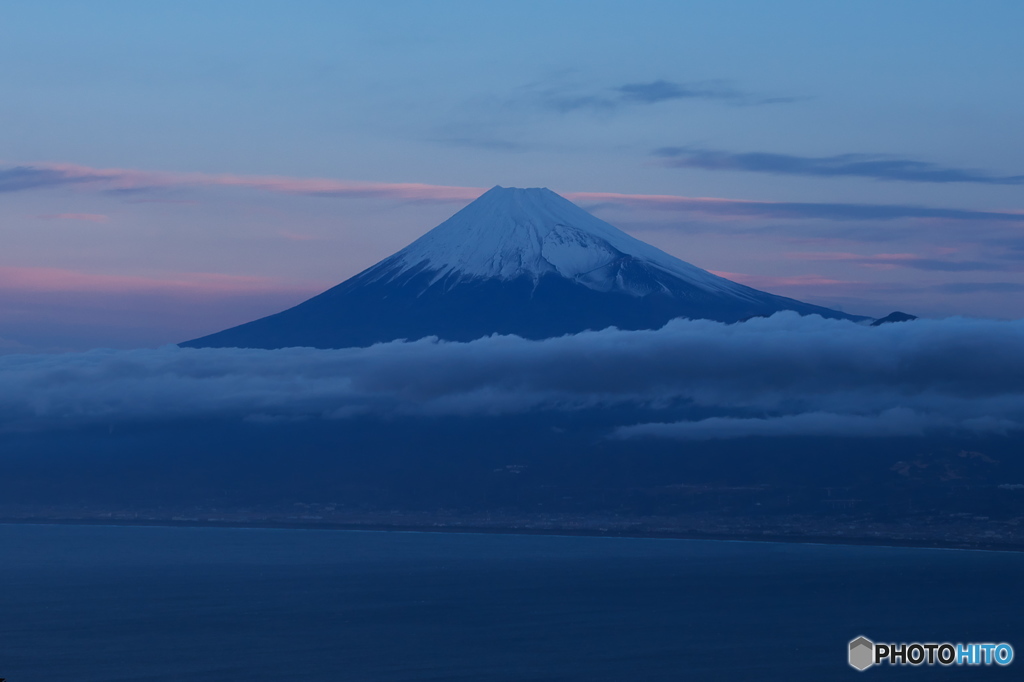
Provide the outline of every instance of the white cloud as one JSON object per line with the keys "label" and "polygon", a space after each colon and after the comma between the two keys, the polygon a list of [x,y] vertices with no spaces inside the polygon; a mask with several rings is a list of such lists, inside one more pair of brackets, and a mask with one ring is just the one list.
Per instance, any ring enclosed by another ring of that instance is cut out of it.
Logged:
{"label": "white cloud", "polygon": [[574,410],[596,406],[639,405],[655,411],[666,405],[693,404],[725,415],[693,422],[634,425],[619,431],[617,435],[704,438],[743,435],[912,435],[935,429],[1004,432],[1024,421],[1024,321],[928,320],[874,327],[785,313],[732,326],[704,320],[678,320],[657,331],[622,331],[613,329],[539,341],[500,335],[462,344],[429,340],[380,344],[369,348],[330,350],[299,348],[277,350],[160,348],[155,350],[105,351],[58,355],[8,355],[0,358],[0,429],[42,429],[100,422],[220,417],[269,423],[305,418],[346,418],[367,414],[471,415],[516,413],[532,410]]}

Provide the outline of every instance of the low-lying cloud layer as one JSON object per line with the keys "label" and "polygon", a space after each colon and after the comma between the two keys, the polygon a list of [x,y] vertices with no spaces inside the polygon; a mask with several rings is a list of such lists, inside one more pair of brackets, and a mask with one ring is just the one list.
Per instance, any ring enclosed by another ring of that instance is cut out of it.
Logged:
{"label": "low-lying cloud layer", "polygon": [[[608,434],[618,438],[657,437],[692,439],[785,435],[888,436],[947,431],[1006,433],[1024,426],[1024,323],[951,318],[872,327],[787,313],[732,326],[703,320],[678,320],[657,331],[606,330],[540,341],[498,335],[463,344],[427,340],[388,343],[361,349],[321,350],[305,348],[274,350],[165,348],[41,356],[10,355],[0,358],[0,430],[66,428],[80,425],[208,417],[268,421],[302,419],[342,419],[360,415],[493,415],[631,405],[656,411],[687,402],[723,415],[697,421],[626,426]],[[678,412],[666,412],[666,423],[678,419]]]}

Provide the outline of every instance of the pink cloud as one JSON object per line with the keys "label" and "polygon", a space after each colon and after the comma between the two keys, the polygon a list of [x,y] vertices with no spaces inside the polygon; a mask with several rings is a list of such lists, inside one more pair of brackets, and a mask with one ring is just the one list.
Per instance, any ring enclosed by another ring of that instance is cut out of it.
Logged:
{"label": "pink cloud", "polygon": [[61,213],[59,214],[47,214],[35,216],[41,219],[52,220],[71,220],[84,221],[98,223],[104,223],[109,221],[109,216],[102,214],[80,213]]}
{"label": "pink cloud", "polygon": [[[225,187],[304,196],[385,198],[398,200],[464,203],[474,199],[484,192],[484,188],[413,183],[361,182],[335,179],[153,171],[114,168],[102,169],[66,163],[38,163],[8,168],[9,177],[0,191],[12,191],[57,186],[80,187],[97,186],[105,190],[136,190],[195,187]],[[870,221],[899,219],[997,221],[1017,223],[1024,222],[1024,213],[1017,209],[1009,211],[985,211],[901,205],[792,202],[598,192],[570,192],[563,194],[572,201],[689,212],[720,219],[808,219]]]}
{"label": "pink cloud", "polygon": [[792,260],[816,261],[847,262],[866,268],[877,270],[891,270],[904,266],[910,262],[922,260],[922,256],[907,253],[891,254],[880,254],[866,255],[842,252],[803,252],[799,253],[786,253],[785,257]]}
{"label": "pink cloud", "polygon": [[[908,267],[922,269],[942,270],[973,269],[988,269],[985,264],[972,261],[954,261],[931,258],[917,254],[905,253],[884,253],[867,255],[841,252],[803,252],[784,254],[790,260],[846,262],[865,268],[877,270],[889,270]],[[943,255],[957,252],[957,249],[935,249]],[[998,268],[998,265],[989,267]]]}
{"label": "pink cloud", "polygon": [[98,184],[107,189],[124,190],[183,187],[232,187],[295,195],[373,197],[413,200],[453,202],[472,201],[485,191],[481,188],[435,185],[416,183],[377,183],[318,178],[299,178],[279,176],[257,176],[187,172],[170,172],[115,168],[103,169],[64,163],[33,163],[31,168],[53,173],[47,184]]}
{"label": "pink cloud", "polygon": [[173,273],[163,278],[126,275],[117,275],[93,273],[58,268],[38,267],[10,267],[0,266],[0,289],[39,292],[145,293],[167,292],[172,293],[218,294],[249,293],[265,291],[307,291],[314,294],[330,285],[326,283],[297,284],[285,282],[276,278],[208,273]]}
{"label": "pink cloud", "polygon": [[200,202],[193,200],[158,198],[144,198],[142,199],[134,199],[128,200],[124,203],[133,204],[166,204],[189,205],[196,205]]}
{"label": "pink cloud", "polygon": [[[282,176],[258,176],[188,172],[171,172],[116,168],[104,169],[66,163],[34,163],[30,168],[55,174],[49,184],[102,185],[104,189],[127,190],[185,187],[235,187],[275,193],[315,196],[375,197],[408,200],[451,202],[466,202],[474,200],[484,192],[485,188],[409,183],[379,183],[320,178],[298,178]],[[697,198],[668,195],[637,195],[612,193],[570,192],[563,195],[571,201],[609,203],[618,205],[678,209],[739,216],[747,215],[745,211],[734,212],[737,206],[756,207],[766,203],[714,198]]]}
{"label": "pink cloud", "polygon": [[889,254],[878,254],[868,255],[840,252],[800,252],[798,253],[786,253],[785,257],[792,260],[829,261],[879,262],[884,263],[903,262],[923,259],[920,255],[907,253]]}

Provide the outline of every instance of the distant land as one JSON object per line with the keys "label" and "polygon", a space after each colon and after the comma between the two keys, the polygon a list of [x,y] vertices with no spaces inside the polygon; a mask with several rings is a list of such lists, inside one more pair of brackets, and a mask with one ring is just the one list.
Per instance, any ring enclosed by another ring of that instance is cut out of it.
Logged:
{"label": "distant land", "polygon": [[6,433],[0,472],[8,486],[0,506],[0,522],[122,523],[539,533],[798,541],[1024,550],[1024,467],[1019,457],[1021,437],[828,438],[769,438],[681,443],[661,441],[609,441],[600,438],[603,422],[622,418],[601,410],[567,418],[549,413],[517,417],[364,419],[290,424],[266,424],[212,420],[15,437]]}

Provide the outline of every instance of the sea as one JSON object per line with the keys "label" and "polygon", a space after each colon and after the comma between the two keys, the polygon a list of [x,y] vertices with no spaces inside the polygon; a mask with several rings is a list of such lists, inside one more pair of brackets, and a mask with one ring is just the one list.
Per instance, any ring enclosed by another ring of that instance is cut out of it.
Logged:
{"label": "sea", "polygon": [[[763,680],[810,681],[875,679],[1024,679],[1024,553],[776,543],[524,535],[182,527],[131,527],[71,525],[0,525],[0,676],[9,682],[318,681],[602,681]],[[860,673],[847,664],[848,643],[860,635],[877,642],[1009,642],[1020,658],[1005,667],[875,667]]]}

